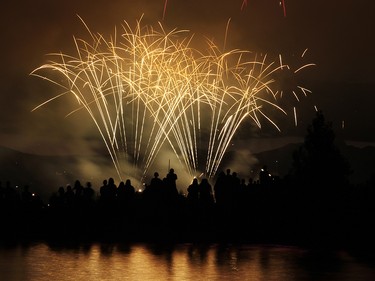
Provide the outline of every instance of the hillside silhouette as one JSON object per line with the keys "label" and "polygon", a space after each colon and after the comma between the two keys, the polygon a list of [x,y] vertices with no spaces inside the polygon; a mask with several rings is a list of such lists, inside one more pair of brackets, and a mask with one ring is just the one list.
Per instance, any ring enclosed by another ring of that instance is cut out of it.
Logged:
{"label": "hillside silhouette", "polygon": [[[359,147],[342,143],[339,148],[343,156],[347,159],[351,166],[353,173],[349,177],[350,183],[357,184],[363,183],[370,179],[375,174],[375,170],[373,167],[373,163],[375,155],[375,146]],[[287,175],[293,162],[292,155],[293,153],[301,144],[292,143],[276,149],[261,152],[254,154],[261,166],[262,163],[267,163],[272,172],[281,176]],[[276,165],[276,160],[278,161]]]}
{"label": "hillside silhouette", "polygon": [[[85,156],[74,155],[68,156],[44,156],[25,153],[1,146],[0,147],[0,179],[4,181],[8,180],[17,185],[21,186],[28,183],[36,192],[41,193],[43,198],[47,198],[53,189],[63,183],[72,182],[78,178],[85,178],[85,175],[77,174],[77,167],[80,159]],[[349,178],[351,183],[356,184],[364,183],[370,179],[375,173],[372,162],[375,157],[375,147],[371,146],[361,148],[341,143],[339,148],[350,164],[353,171]],[[273,174],[276,174],[282,177],[288,174],[292,163],[292,153],[302,144],[292,143],[279,148],[260,152],[253,154],[258,161],[258,164],[254,166],[254,170],[259,170],[265,162]],[[90,161],[102,161],[100,157],[91,156]]]}

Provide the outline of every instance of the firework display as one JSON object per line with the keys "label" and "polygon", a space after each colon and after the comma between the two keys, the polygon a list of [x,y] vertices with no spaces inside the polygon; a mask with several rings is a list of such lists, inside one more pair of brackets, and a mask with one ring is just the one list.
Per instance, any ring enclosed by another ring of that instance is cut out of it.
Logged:
{"label": "firework display", "polygon": [[[266,114],[269,107],[285,112],[277,103],[282,93],[281,89],[276,89],[277,73],[290,67],[282,62],[281,56],[272,61],[265,55],[259,55],[243,50],[222,51],[212,41],[207,41],[206,48],[201,50],[191,47],[192,35],[186,30],[178,30],[166,31],[160,22],[157,27],[143,26],[140,19],[134,29],[125,21],[119,34],[114,34],[109,41],[103,35],[94,33],[86,26],[91,37],[90,41],[74,38],[77,53],[75,56],[61,53],[51,54],[51,61],[35,69],[31,74],[50,81],[63,89],[61,93],[39,105],[34,110],[64,95],[71,95],[78,101],[78,107],[68,114],[84,109],[94,122],[121,179],[123,162],[131,163],[145,175],[163,147],[168,146],[192,176],[201,171],[208,177],[214,176],[235,133],[245,119],[250,118],[257,126],[261,127],[261,121],[268,120],[277,128],[277,124]],[[307,89],[300,87],[304,96],[308,93]],[[59,78],[51,78],[53,72],[57,72]],[[295,71],[300,71],[304,66]]]}

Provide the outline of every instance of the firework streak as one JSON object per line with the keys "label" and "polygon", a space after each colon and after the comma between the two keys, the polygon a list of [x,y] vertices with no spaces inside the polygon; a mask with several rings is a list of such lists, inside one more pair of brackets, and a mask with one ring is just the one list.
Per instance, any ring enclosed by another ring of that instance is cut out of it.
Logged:
{"label": "firework streak", "polygon": [[[214,176],[237,129],[246,118],[251,118],[257,126],[261,127],[261,119],[270,121],[277,129],[277,124],[267,116],[267,109],[274,108],[286,112],[275,103],[281,92],[274,89],[277,72],[289,67],[279,59],[269,62],[267,56],[259,56],[247,51],[235,50],[222,53],[215,44],[208,40],[205,53],[189,46],[192,38],[186,30],[173,30],[167,33],[161,24],[156,28],[148,26],[142,27],[140,19],[133,30],[125,21],[121,36],[115,35],[108,42],[101,34],[94,34],[88,29],[92,39],[91,43],[81,39],[74,39],[78,55],[52,54],[52,60],[34,70],[31,74],[50,81],[63,89],[62,93],[37,106],[34,110],[64,95],[71,95],[77,100],[79,107],[68,114],[72,114],[82,109],[86,111],[94,122],[120,177],[122,161],[130,162],[145,174],[159,153],[163,145],[168,145],[192,176],[202,169],[207,177]],[[48,78],[54,71],[61,75],[58,79]],[[300,88],[306,95],[307,89]]]}

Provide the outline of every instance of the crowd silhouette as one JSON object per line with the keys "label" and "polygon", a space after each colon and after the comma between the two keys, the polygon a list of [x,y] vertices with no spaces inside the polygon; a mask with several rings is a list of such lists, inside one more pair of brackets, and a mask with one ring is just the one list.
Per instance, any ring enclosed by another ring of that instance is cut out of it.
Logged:
{"label": "crowd silhouette", "polygon": [[27,185],[22,188],[14,187],[7,181],[4,187],[0,182],[0,201],[2,228],[0,238],[5,239],[57,239],[71,241],[87,241],[114,240],[137,241],[201,241],[262,242],[322,245],[346,245],[350,246],[371,245],[375,211],[374,205],[375,191],[373,181],[360,185],[349,185],[341,186],[341,192],[323,194],[319,188],[315,190],[304,188],[286,177],[281,179],[270,174],[265,164],[259,173],[257,180],[240,178],[237,173],[228,169],[219,173],[212,185],[207,178],[194,178],[186,189],[187,193],[178,192],[177,177],[173,169],[161,180],[157,171],[142,192],[135,189],[130,180],[122,181],[117,184],[113,178],[104,179],[101,187],[94,189],[89,181],[84,185],[77,179],[73,185],[61,186],[50,196],[48,203],[44,203],[37,194],[31,192]]}
{"label": "crowd silhouette", "polygon": [[[177,175],[173,168],[161,179],[157,170],[149,183],[145,183],[143,190],[136,190],[130,179],[118,183],[112,178],[104,179],[101,186],[93,187],[91,182],[81,183],[78,179],[71,185],[59,186],[46,203],[26,185],[22,188],[13,186],[9,181],[0,184],[0,218],[1,224],[0,241],[36,239],[55,239],[65,241],[102,241],[100,240],[183,242],[203,241],[212,242],[243,242],[305,244],[321,247],[330,246],[375,249],[374,237],[375,231],[375,177],[362,184],[350,184],[346,179],[349,169],[332,143],[332,132],[320,112],[310,128],[304,144],[293,156],[294,160],[292,172],[282,178],[269,172],[267,165],[263,165],[256,179],[242,177],[235,171],[228,169],[219,172],[214,179],[194,178],[188,186],[179,186]],[[320,173],[321,167],[315,167],[321,163],[325,170]],[[178,189],[187,191],[186,195]]]}

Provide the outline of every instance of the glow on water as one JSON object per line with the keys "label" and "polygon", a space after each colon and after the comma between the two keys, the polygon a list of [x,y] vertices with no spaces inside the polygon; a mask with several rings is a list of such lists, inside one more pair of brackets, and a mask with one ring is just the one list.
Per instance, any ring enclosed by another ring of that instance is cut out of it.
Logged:
{"label": "glow on water", "polygon": [[9,281],[18,280],[62,280],[200,280],[291,280],[338,280],[342,281],[355,280],[359,281],[371,279],[375,272],[371,262],[351,256],[346,251],[317,251],[300,248],[275,245],[244,245],[190,244],[160,245],[152,244],[100,244],[67,246],[55,245],[40,244],[0,248],[0,279]]}

